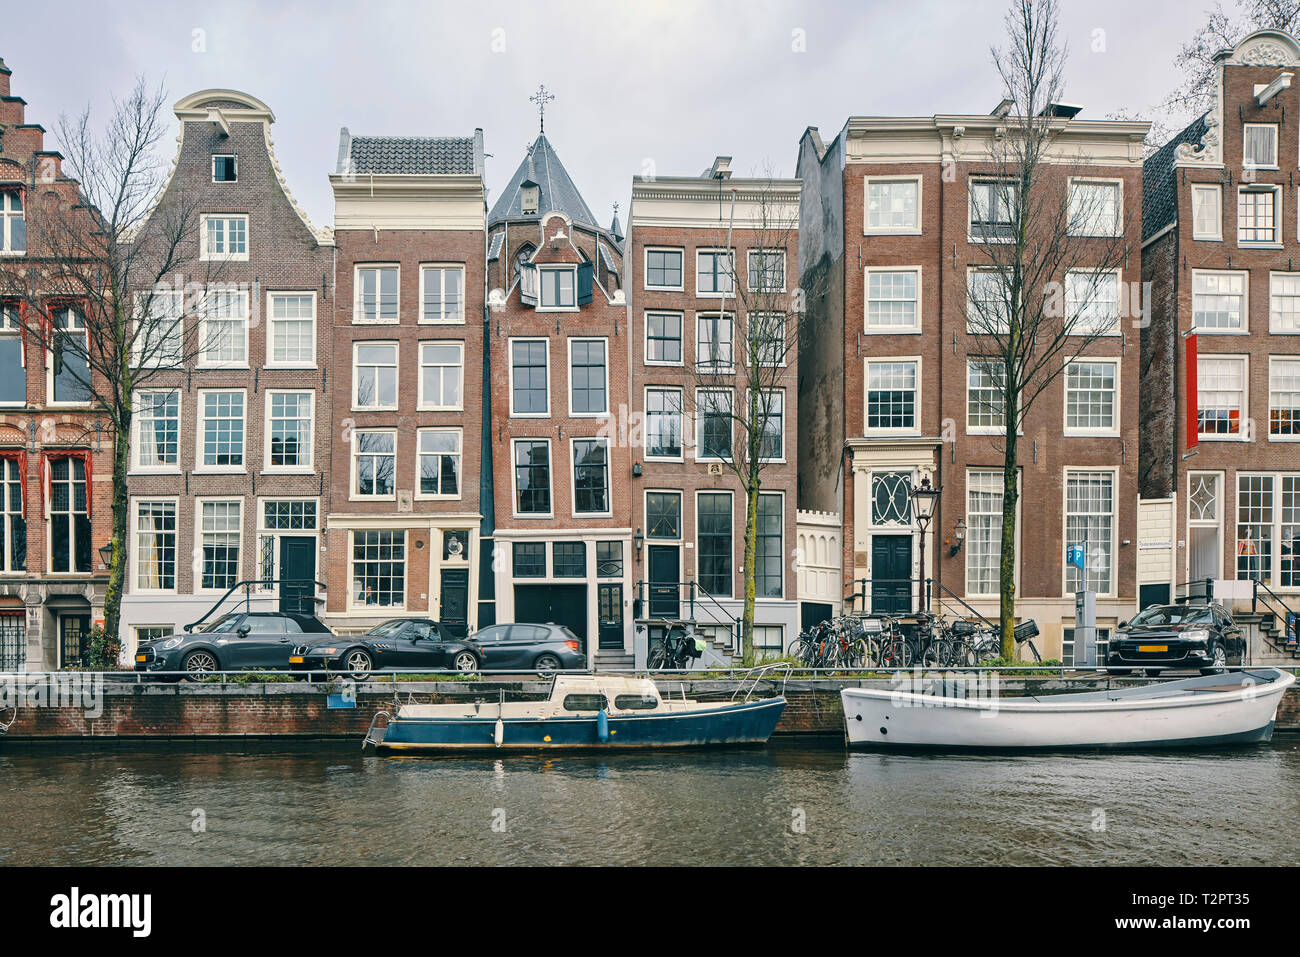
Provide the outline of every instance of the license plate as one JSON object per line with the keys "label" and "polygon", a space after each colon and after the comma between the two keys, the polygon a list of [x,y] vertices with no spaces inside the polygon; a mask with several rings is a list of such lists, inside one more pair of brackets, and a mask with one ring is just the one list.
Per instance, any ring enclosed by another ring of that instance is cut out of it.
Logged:
{"label": "license plate", "polygon": [[1168,645],[1138,645],[1138,652],[1168,652]]}
{"label": "license plate", "polygon": [[147,658],[145,654],[137,654],[135,660],[140,663],[146,662]]}
{"label": "license plate", "polygon": [[302,656],[291,656],[289,660],[290,664],[301,664],[304,660]]}

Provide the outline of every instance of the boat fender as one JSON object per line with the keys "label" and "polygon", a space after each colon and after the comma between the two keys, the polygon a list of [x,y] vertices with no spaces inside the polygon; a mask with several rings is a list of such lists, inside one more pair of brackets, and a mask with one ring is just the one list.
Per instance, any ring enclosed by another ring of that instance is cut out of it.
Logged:
{"label": "boat fender", "polygon": [[504,725],[502,719],[498,718],[495,723],[494,730],[494,745],[498,747],[502,746],[504,735]]}
{"label": "boat fender", "polygon": [[602,709],[598,712],[597,719],[597,737],[601,743],[607,742],[610,736],[608,716],[606,710]]}

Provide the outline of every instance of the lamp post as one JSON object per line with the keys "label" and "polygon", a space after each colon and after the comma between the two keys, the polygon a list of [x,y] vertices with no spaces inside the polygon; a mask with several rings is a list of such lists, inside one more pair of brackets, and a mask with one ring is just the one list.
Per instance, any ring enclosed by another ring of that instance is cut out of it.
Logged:
{"label": "lamp post", "polygon": [[924,476],[919,486],[914,486],[910,493],[915,517],[919,531],[920,582],[922,594],[922,611],[929,611],[929,597],[927,583],[925,557],[925,538],[928,527],[933,517],[941,489],[933,487],[928,476]]}
{"label": "lamp post", "polygon": [[111,568],[112,560],[114,552],[114,547],[112,541],[99,548],[98,551],[105,568]]}

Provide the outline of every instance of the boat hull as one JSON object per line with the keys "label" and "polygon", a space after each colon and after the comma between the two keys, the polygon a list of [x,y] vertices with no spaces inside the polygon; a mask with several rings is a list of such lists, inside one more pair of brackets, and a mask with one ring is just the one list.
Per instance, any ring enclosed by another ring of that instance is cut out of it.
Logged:
{"label": "boat hull", "polygon": [[655,748],[700,748],[763,744],[770,738],[785,706],[785,698],[780,697],[696,711],[660,714],[612,715],[607,716],[607,738],[602,742],[597,715],[584,715],[540,718],[507,718],[502,721],[501,741],[496,742],[496,717],[456,718],[394,717],[376,744],[377,750],[389,752],[418,751],[490,751],[625,750]]}
{"label": "boat hull", "polygon": [[[1215,691],[1201,679],[1176,682],[1162,688],[1121,690],[1108,697],[1106,692],[1038,698],[966,699],[880,690],[850,688],[842,690],[848,745],[853,748],[972,750],[1145,749],[1188,747],[1212,747],[1267,742],[1272,736],[1276,711],[1284,691],[1295,679],[1278,671],[1276,680],[1246,684],[1234,690]],[[1185,694],[1176,685],[1189,686]]]}

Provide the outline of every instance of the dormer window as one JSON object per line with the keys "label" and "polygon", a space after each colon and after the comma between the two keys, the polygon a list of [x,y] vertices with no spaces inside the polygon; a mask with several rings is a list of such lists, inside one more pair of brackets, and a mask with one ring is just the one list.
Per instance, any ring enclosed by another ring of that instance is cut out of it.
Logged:
{"label": "dormer window", "polygon": [[20,254],[26,252],[26,226],[21,194],[18,190],[0,191],[0,254]]}
{"label": "dormer window", "polygon": [[233,155],[213,155],[212,160],[212,180],[216,183],[228,183],[237,181],[237,158]]}
{"label": "dormer window", "polygon": [[521,210],[523,214],[535,214],[538,212],[540,197],[540,187],[535,184],[525,184],[521,189]]}
{"label": "dormer window", "polygon": [[541,290],[540,308],[545,309],[576,309],[576,269],[572,267],[561,267],[559,268],[544,268],[540,270]]}

